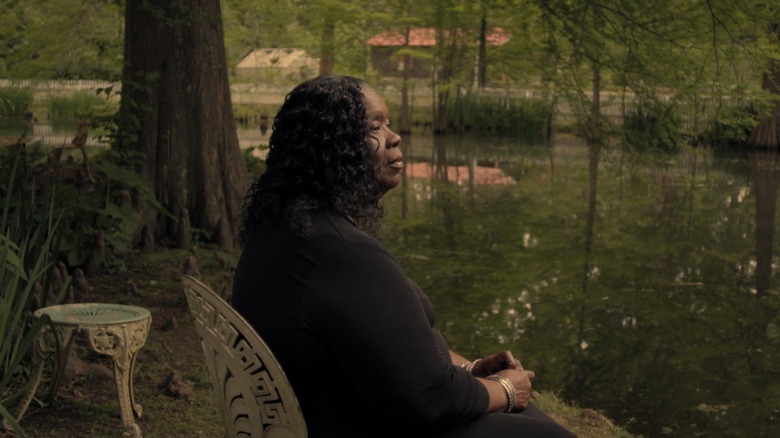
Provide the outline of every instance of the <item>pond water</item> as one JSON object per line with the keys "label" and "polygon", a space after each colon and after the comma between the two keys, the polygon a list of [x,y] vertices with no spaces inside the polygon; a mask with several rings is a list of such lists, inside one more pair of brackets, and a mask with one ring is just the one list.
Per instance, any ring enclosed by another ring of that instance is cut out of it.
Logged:
{"label": "pond water", "polygon": [[777,229],[778,161],[774,154],[760,153],[723,156],[701,148],[664,156],[624,152],[619,145],[595,150],[574,137],[558,136],[551,142],[523,142],[503,138],[411,135],[404,140],[407,169],[401,186],[385,197],[386,216],[379,236],[435,304],[438,325],[454,350],[472,358],[508,349],[537,374],[535,388],[554,392],[578,406],[597,409],[635,433],[650,436],[780,436],[780,302],[775,271],[777,248],[773,233]]}

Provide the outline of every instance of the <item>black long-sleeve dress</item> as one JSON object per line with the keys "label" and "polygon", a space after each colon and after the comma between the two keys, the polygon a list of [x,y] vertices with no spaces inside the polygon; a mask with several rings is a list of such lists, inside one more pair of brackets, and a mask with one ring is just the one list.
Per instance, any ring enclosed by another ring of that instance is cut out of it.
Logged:
{"label": "black long-sleeve dress", "polygon": [[534,407],[525,414],[485,414],[489,402],[487,390],[465,370],[452,364],[446,343],[434,326],[434,313],[431,303],[419,287],[406,276],[398,263],[380,243],[355,227],[343,215],[323,208],[315,217],[315,236],[307,239],[294,236],[285,225],[256,238],[246,246],[238,264],[234,282],[233,305],[255,328],[278,358],[299,400],[311,437],[438,436],[491,436],[493,432],[505,435],[512,429],[532,431],[537,425],[545,431],[559,427]]}

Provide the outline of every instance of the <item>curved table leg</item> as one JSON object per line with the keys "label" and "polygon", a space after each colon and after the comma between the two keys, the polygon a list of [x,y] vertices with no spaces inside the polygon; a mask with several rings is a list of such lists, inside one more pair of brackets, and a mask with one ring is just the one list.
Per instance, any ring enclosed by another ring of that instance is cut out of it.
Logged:
{"label": "curved table leg", "polygon": [[114,365],[114,373],[122,420],[125,430],[124,436],[138,438],[142,437],[140,429],[135,423],[134,414],[139,418],[143,415],[141,406],[135,402],[133,390],[133,372],[137,352],[145,343],[151,321],[150,317],[149,319],[131,323],[86,329],[87,334],[90,344],[95,351],[112,357]]}
{"label": "curved table leg", "polygon": [[[58,342],[59,347],[59,353],[56,359],[55,370],[55,374],[51,385],[45,399],[47,401],[52,400],[62,382],[73,341],[76,328],[71,326],[56,326],[55,330],[57,334],[56,342]],[[56,351],[56,345],[50,345],[46,347],[50,352]]]}
{"label": "curved table leg", "polygon": [[33,347],[32,362],[31,385],[30,389],[21,403],[17,415],[17,421],[21,421],[22,418],[34,397],[41,382],[47,357],[51,354],[57,352],[59,345],[59,354],[57,358],[55,373],[45,400],[50,401],[55,394],[61,382],[75,331],[75,327],[59,326],[55,326],[55,333],[52,333],[52,328],[45,325],[37,335]]}

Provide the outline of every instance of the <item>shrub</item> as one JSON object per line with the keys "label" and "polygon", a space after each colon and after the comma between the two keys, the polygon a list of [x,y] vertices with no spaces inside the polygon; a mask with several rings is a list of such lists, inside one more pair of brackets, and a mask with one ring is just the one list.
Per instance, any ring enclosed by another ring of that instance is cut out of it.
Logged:
{"label": "shrub", "polygon": [[32,92],[26,88],[0,88],[0,116],[22,116],[29,108],[32,102]]}
{"label": "shrub", "polygon": [[726,107],[717,113],[712,123],[711,128],[703,134],[703,139],[706,144],[717,146],[740,146],[746,143],[752,131],[756,125],[756,120],[758,113],[753,105],[743,105],[739,106]]}
{"label": "shrub", "polygon": [[[92,180],[88,179],[84,162],[54,159],[40,147],[17,147],[23,153],[18,160],[19,174],[26,175],[27,184],[34,193],[42,194],[55,193],[55,208],[59,211],[61,236],[55,255],[70,268],[82,267],[87,273],[102,268],[122,268],[122,256],[128,249],[132,236],[140,221],[140,217],[134,206],[132,197],[165,213],[137,173],[130,170],[139,158],[126,154],[120,154],[107,150],[90,158],[88,163]],[[7,173],[14,161],[13,154],[7,153],[11,148],[0,149],[0,172]],[[0,202],[6,196],[17,196],[0,185]],[[43,211],[46,206],[36,201],[37,212]]]}
{"label": "shrub", "polygon": [[49,109],[50,118],[54,120],[69,119],[78,118],[90,115],[104,113],[106,109],[106,100],[95,93],[85,92],[77,92],[63,96],[50,98]]}
{"label": "shrub", "polygon": [[96,243],[102,240],[105,252],[99,256],[103,257],[103,266],[110,269],[124,269],[122,258],[130,246],[132,236],[140,221],[140,216],[133,204],[131,197],[135,195],[159,211],[164,211],[163,207],[155,200],[140,176],[131,169],[139,158],[129,153],[122,154],[111,150],[107,150],[91,158],[89,165],[94,172],[94,182],[88,185],[86,190],[77,183],[55,181],[59,188],[58,199],[66,208],[63,213],[63,228],[66,232],[60,247],[60,256],[71,267],[85,266],[96,253]]}
{"label": "shrub", "polygon": [[513,97],[502,97],[473,94],[469,94],[464,96],[460,96],[455,102],[451,102],[448,106],[447,122],[450,127],[454,127],[459,130],[468,130],[491,131],[501,134],[511,134],[535,137],[545,137],[549,130],[552,117],[552,105],[544,99]]}
{"label": "shrub", "polygon": [[651,98],[643,98],[635,108],[626,114],[623,124],[623,136],[629,146],[636,150],[655,150],[665,152],[673,152],[677,150],[681,141],[679,116],[673,103],[667,103]]}

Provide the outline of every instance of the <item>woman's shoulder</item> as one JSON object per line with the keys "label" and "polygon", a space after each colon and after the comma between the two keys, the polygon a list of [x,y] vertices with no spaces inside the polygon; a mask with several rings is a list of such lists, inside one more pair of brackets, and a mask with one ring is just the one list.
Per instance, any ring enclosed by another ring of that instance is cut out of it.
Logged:
{"label": "woman's shoulder", "polygon": [[333,239],[347,243],[364,244],[382,246],[377,240],[357,227],[349,218],[333,209],[322,209],[315,215],[315,226],[317,235],[322,238]]}
{"label": "woman's shoulder", "polygon": [[349,258],[377,257],[398,263],[396,259],[386,247],[378,240],[353,224],[347,217],[332,209],[319,211],[315,218],[316,235],[311,243],[322,250],[323,256],[340,258],[344,257]]}

